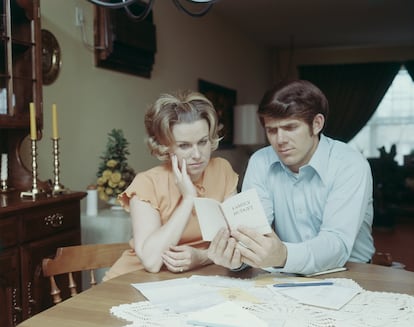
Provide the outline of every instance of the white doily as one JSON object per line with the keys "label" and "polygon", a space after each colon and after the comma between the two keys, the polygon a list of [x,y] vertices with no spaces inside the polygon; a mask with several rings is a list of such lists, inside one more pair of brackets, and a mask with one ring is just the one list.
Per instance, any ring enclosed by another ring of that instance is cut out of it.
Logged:
{"label": "white doily", "polygon": [[[339,285],[359,289],[360,293],[338,311],[300,304],[295,300],[282,295],[275,295],[263,297],[264,303],[238,302],[242,307],[266,322],[269,327],[299,327],[303,326],[310,327],[372,327],[389,326],[410,327],[414,326],[414,297],[406,294],[364,291],[357,283],[350,279],[330,279]],[[132,322],[124,327],[144,326],[149,327],[174,327],[187,326],[185,315],[159,309],[146,300],[138,303],[124,304],[111,308],[111,313],[117,317]],[[263,288],[254,288],[248,290],[259,295],[263,292]]]}
{"label": "white doily", "polygon": [[183,326],[183,317],[184,316],[163,310],[162,310],[153,305],[148,301],[143,301],[129,304],[122,304],[118,306],[112,307],[110,310],[111,314],[117,317],[131,322],[132,323],[124,326],[133,327],[137,326],[144,327],[162,327]]}

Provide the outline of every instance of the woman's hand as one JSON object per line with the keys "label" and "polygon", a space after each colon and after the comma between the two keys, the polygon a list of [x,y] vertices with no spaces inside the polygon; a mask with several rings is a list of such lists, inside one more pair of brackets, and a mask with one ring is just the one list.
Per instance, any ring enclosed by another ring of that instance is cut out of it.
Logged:
{"label": "woman's hand", "polygon": [[204,265],[211,263],[207,256],[207,250],[203,249],[198,249],[191,246],[185,245],[178,245],[176,246],[170,246],[169,250],[165,251],[162,256],[163,262],[169,271],[176,273],[184,272],[195,268],[199,266]]}
{"label": "woman's hand", "polygon": [[183,198],[196,197],[197,195],[196,189],[189,176],[187,172],[186,166],[186,162],[183,158],[183,160],[181,168],[181,172],[178,166],[178,160],[176,155],[171,155],[172,169],[175,176],[176,182],[176,184],[179,189],[181,194],[182,194]]}

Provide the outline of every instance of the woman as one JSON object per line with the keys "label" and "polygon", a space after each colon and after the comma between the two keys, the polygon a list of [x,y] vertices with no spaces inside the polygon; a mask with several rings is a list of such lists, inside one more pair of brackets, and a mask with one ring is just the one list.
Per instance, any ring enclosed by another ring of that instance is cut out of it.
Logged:
{"label": "woman", "polygon": [[125,210],[130,211],[132,219],[133,235],[131,242],[131,250],[126,251],[107,273],[104,280],[142,268],[150,272],[159,272],[163,265],[170,271],[177,273],[212,263],[206,254],[209,243],[203,242],[200,229],[193,205],[194,197],[209,197],[221,201],[236,193],[238,176],[227,161],[221,158],[211,158],[211,154],[218,146],[219,140],[217,115],[212,103],[200,93],[189,91],[185,91],[174,94],[163,94],[148,110],[145,116],[145,124],[147,135],[147,144],[152,154],[164,163],[137,175],[129,187],[118,197]]}

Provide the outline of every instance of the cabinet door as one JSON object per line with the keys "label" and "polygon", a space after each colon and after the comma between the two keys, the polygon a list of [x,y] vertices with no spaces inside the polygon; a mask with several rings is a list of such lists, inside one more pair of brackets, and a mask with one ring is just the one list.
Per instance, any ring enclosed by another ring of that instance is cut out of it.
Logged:
{"label": "cabinet door", "polygon": [[35,102],[39,127],[41,127],[42,120],[40,119],[41,109],[41,101],[40,93],[41,89],[40,70],[41,65],[40,42],[39,0],[27,1],[10,0],[1,2],[0,7],[1,20],[0,25],[0,126],[9,127],[27,127],[29,123],[29,119],[28,110],[30,102]]}
{"label": "cabinet door", "polygon": [[[60,233],[44,239],[25,244],[21,247],[22,287],[22,295],[23,319],[26,319],[35,314],[53,305],[52,299],[50,293],[50,283],[48,278],[43,277],[41,267],[42,259],[48,257],[54,257],[57,247],[76,245],[80,244],[80,230],[74,230],[68,232]],[[70,296],[67,286],[68,285],[67,276],[63,275],[56,279],[60,285],[65,285],[61,290],[61,294],[62,298],[66,298]],[[81,285],[81,279],[80,274],[76,274],[77,285]]]}
{"label": "cabinet door", "polygon": [[19,252],[17,248],[15,248],[0,252],[0,326],[5,327],[11,327],[22,321],[22,307],[20,289],[20,277]]}

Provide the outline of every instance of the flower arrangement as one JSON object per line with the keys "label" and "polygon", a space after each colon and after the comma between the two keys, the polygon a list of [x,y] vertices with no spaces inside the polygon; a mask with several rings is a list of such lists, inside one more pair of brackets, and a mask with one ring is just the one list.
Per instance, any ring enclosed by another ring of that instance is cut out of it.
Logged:
{"label": "flower arrangement", "polygon": [[130,155],[128,148],[129,143],[124,136],[121,129],[112,129],[108,136],[109,136],[105,152],[103,154],[100,158],[102,159],[97,174],[97,186],[98,194],[100,199],[107,202],[112,198],[116,199],[119,194],[123,192],[132,181],[135,175],[134,170],[127,164],[127,155]]}

